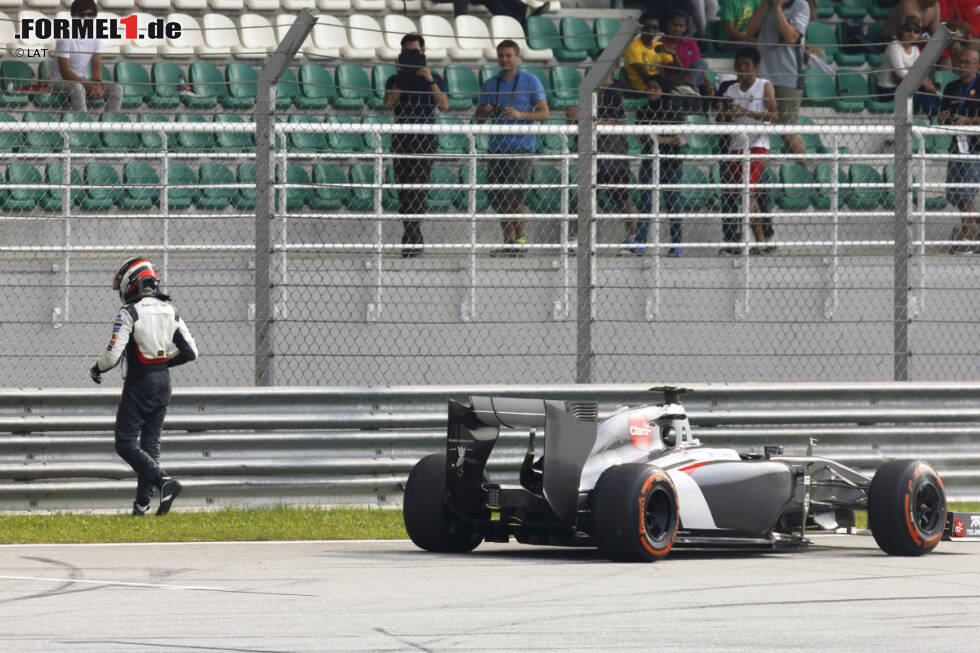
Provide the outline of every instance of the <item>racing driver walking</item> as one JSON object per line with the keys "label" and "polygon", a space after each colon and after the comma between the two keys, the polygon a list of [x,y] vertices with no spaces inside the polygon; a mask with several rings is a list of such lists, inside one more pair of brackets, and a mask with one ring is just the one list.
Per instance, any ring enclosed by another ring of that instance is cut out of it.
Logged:
{"label": "racing driver walking", "polygon": [[183,487],[179,482],[169,477],[159,465],[160,433],[171,394],[170,368],[197,359],[197,347],[186,324],[179,316],[169,296],[160,292],[157,274],[150,261],[144,258],[137,257],[126,261],[115,276],[113,285],[124,304],[114,319],[109,343],[89,372],[93,382],[101,384],[103,374],[119,364],[125,352],[126,372],[122,395],[117,412],[115,428],[115,446],[117,454],[127,462],[138,475],[137,492],[132,514],[141,517],[148,512],[154,488],[160,488],[160,503],[156,515],[166,515]]}

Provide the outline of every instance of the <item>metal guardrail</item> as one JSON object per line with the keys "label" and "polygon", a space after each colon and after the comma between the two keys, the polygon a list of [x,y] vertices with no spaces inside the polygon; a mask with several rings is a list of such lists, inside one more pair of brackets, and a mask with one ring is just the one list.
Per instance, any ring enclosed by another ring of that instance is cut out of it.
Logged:
{"label": "metal guardrail", "polygon": [[[550,385],[542,386],[503,386],[196,388],[176,389],[164,427],[162,460],[166,469],[186,484],[181,506],[297,504],[398,504],[406,477],[417,459],[444,446],[447,400],[487,394],[599,401],[601,415],[623,404],[641,404],[661,400],[647,385]],[[919,457],[929,460],[941,473],[951,500],[980,501],[980,383],[843,383],[837,384],[695,384],[683,398],[696,433],[707,444],[757,452],[766,444],[783,444],[787,453],[803,453],[810,438],[817,438],[816,452],[870,473],[886,458]],[[119,390],[0,389],[0,511],[36,510],[126,509],[136,488],[131,470],[115,456],[112,433]],[[526,433],[504,431],[490,461],[490,471],[507,482],[515,478],[526,444]]]}

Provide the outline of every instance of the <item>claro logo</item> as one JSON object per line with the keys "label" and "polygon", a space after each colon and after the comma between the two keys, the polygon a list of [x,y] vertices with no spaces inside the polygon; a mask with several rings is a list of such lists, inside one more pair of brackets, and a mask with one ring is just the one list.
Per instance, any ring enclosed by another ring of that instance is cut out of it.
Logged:
{"label": "claro logo", "polygon": [[652,438],[653,430],[651,424],[642,414],[636,413],[630,413],[628,428],[631,442],[635,448],[641,451],[649,451],[652,445]]}
{"label": "claro logo", "polygon": [[959,519],[954,519],[952,537],[963,537],[965,534],[965,529],[964,522]]}

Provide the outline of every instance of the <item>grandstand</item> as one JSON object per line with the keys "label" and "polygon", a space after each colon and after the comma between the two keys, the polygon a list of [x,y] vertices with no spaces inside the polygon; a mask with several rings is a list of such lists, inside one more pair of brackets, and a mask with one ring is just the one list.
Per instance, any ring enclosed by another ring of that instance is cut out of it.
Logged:
{"label": "grandstand", "polygon": [[[108,298],[100,274],[136,248],[163,259],[166,279],[196,306],[204,335],[221,353],[215,367],[194,370],[199,382],[238,385],[252,382],[256,184],[255,117],[258,73],[303,8],[319,19],[276,87],[274,274],[280,383],[405,383],[409,382],[456,383],[462,355],[467,380],[560,381],[574,378],[578,185],[577,126],[564,120],[564,109],[577,105],[581,82],[620,26],[635,20],[640,8],[587,0],[554,2],[524,23],[474,7],[470,15],[454,17],[452,4],[413,0],[102,0],[99,18],[136,16],[140,31],[155,18],[181,24],[181,38],[105,42],[102,77],[123,86],[123,108],[116,114],[70,112],[64,96],[49,92],[54,42],[13,38],[22,18],[68,17],[68,0],[0,0],[0,274],[7,273],[3,299],[29,316],[25,323],[50,330],[59,352],[28,375],[31,384],[75,384],[62,376],[64,362],[81,370],[100,338]],[[702,380],[892,378],[891,301],[895,196],[894,105],[880,97],[875,84],[883,61],[874,41],[886,14],[870,0],[821,1],[805,35],[827,66],[806,69],[801,117],[807,154],[803,160],[785,151],[780,128],[772,128],[762,211],[775,223],[774,256],[753,256],[746,241],[735,260],[721,256],[723,220],[748,221],[748,187],[726,189],[738,206],[726,209],[721,141],[727,135],[711,102],[677,112],[668,132],[682,135],[680,186],[639,185],[641,165],[664,159],[644,152],[635,112],[645,100],[626,100],[632,205],[652,189],[653,210],[641,216],[613,213],[606,202],[610,188],[599,188],[597,220],[599,375],[608,381],[646,380],[653,360],[668,352],[680,353],[678,375]],[[528,199],[529,248],[521,259],[493,256],[501,241],[499,219],[486,200],[489,131],[472,127],[481,84],[498,71],[494,47],[505,38],[521,44],[522,68],[542,81],[552,115],[546,125],[528,128],[539,135]],[[913,337],[918,344],[970,340],[978,317],[963,314],[962,295],[975,287],[966,258],[948,256],[962,215],[946,202],[946,161],[956,132],[918,115],[913,133],[914,295],[930,287],[934,304],[955,306]],[[391,148],[392,113],[383,109],[384,85],[394,73],[402,35],[413,31],[425,37],[430,68],[445,78],[450,106],[438,119],[438,147],[423,218],[425,256],[401,260],[401,227]],[[719,20],[713,18],[698,41],[714,87],[733,76],[732,56]],[[919,378],[961,378],[974,367],[941,347],[915,371]],[[637,257],[623,246],[623,220],[637,217],[655,223],[644,252]],[[668,216],[684,220],[683,257],[667,259]],[[864,25],[867,41],[849,45],[847,25]],[[813,358],[800,365],[800,333],[812,343]],[[666,192],[680,192],[679,213],[667,215]],[[940,88],[956,74],[938,68],[930,74]],[[865,346],[841,347],[842,334]],[[657,321],[658,342],[643,334]],[[744,320],[760,321],[759,331],[745,330]],[[44,47],[49,57],[25,56]]]}

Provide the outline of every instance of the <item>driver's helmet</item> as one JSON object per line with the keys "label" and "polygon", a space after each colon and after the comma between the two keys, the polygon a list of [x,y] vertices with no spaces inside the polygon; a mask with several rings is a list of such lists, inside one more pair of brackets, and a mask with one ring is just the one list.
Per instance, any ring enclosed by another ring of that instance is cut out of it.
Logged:
{"label": "driver's helmet", "polygon": [[157,274],[151,263],[147,258],[135,257],[124,263],[115,276],[112,288],[118,291],[121,299],[124,303],[131,303],[143,297],[155,294],[159,284]]}

